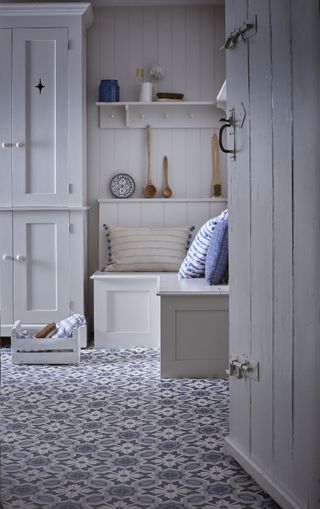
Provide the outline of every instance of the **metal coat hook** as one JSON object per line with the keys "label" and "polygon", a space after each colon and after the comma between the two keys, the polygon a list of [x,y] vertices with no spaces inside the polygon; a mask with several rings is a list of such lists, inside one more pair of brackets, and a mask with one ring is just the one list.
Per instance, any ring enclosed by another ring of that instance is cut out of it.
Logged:
{"label": "metal coat hook", "polygon": [[237,43],[237,39],[238,35],[237,32],[231,32],[225,42],[224,46],[221,46],[223,47],[219,49],[228,49],[232,47]]}
{"label": "metal coat hook", "polygon": [[230,49],[235,46],[239,42],[243,42],[257,32],[257,16],[255,16],[253,20],[248,20],[243,22],[241,26],[237,29],[230,33],[226,40],[224,44],[220,49]]}

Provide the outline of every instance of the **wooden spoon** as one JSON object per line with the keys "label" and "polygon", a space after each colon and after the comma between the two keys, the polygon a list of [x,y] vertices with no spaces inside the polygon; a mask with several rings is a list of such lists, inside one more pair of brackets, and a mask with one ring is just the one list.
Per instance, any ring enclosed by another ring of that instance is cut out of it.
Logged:
{"label": "wooden spoon", "polygon": [[170,198],[172,195],[172,191],[169,186],[168,183],[168,160],[167,156],[164,156],[163,162],[164,174],[164,187],[162,193],[163,197],[168,198]]}
{"label": "wooden spoon", "polygon": [[212,137],[212,147],[213,169],[213,197],[220,197],[221,195],[221,182],[219,172],[219,167],[218,146],[218,139],[216,134],[214,133]]}
{"label": "wooden spoon", "polygon": [[156,187],[152,184],[151,177],[151,130],[150,126],[146,126],[147,142],[147,165],[148,163],[147,170],[147,183],[145,187],[144,186],[143,194],[145,198],[150,198],[154,197],[157,191]]}

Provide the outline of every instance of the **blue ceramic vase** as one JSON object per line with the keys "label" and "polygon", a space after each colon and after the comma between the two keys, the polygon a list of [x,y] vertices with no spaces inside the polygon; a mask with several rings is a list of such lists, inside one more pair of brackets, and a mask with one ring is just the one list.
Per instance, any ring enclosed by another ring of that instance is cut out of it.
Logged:
{"label": "blue ceramic vase", "polygon": [[105,80],[101,80],[99,88],[99,101],[102,102],[119,102],[119,87],[118,80],[111,79],[107,79]]}

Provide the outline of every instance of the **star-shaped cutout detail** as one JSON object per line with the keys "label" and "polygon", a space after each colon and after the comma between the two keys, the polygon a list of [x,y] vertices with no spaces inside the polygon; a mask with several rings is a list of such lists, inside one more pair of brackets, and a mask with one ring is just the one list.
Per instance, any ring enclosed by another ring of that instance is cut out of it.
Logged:
{"label": "star-shaped cutout detail", "polygon": [[40,78],[39,81],[38,85],[35,86],[35,88],[38,88],[41,95],[41,93],[43,88],[45,88],[45,84],[44,86],[42,83]]}

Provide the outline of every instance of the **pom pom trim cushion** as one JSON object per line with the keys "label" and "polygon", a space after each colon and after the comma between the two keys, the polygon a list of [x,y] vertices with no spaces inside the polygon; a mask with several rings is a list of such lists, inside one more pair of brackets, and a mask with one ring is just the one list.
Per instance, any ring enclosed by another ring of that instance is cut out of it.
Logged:
{"label": "pom pom trim cushion", "polygon": [[216,285],[221,283],[227,268],[228,262],[228,219],[227,217],[218,224],[215,228],[208,248],[205,267],[205,278],[210,285]]}
{"label": "pom pom trim cushion", "polygon": [[171,227],[130,228],[111,226],[113,225],[103,225],[106,232],[107,244],[107,252],[108,262],[107,267],[102,270],[121,272],[177,272],[189,246],[192,239],[193,226]]}
{"label": "pom pom trim cushion", "polygon": [[184,279],[202,277],[205,272],[205,267],[207,252],[215,227],[224,219],[228,216],[228,208],[219,215],[219,216],[209,219],[200,229],[196,235],[188,251],[186,256],[181,265],[178,275],[179,278]]}

